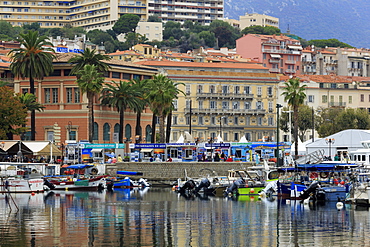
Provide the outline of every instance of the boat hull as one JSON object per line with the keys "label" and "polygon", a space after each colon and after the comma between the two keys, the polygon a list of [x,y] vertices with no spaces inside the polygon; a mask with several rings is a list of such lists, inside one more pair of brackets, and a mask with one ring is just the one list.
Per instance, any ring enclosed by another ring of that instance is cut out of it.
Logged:
{"label": "boat hull", "polygon": [[4,180],[1,182],[0,191],[2,193],[26,193],[39,192],[43,192],[44,190],[44,181],[42,178],[32,179],[14,178],[16,179],[8,179]]}
{"label": "boat hull", "polygon": [[237,192],[239,196],[242,195],[259,195],[265,187],[264,186],[261,186],[257,187],[240,187],[238,188],[238,192]]}
{"label": "boat hull", "polygon": [[70,181],[50,180],[49,182],[55,186],[52,190],[83,190],[85,191],[90,190],[92,191],[106,188],[106,178],[104,177],[95,177],[97,178],[88,179],[84,180]]}

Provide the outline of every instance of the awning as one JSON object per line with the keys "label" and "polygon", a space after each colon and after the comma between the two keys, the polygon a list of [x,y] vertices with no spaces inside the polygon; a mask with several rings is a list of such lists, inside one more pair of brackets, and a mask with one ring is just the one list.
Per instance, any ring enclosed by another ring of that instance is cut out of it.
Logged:
{"label": "awning", "polygon": [[70,169],[82,169],[90,167],[92,167],[95,165],[80,164],[74,164],[76,165],[71,165],[67,168]]}
{"label": "awning", "polygon": [[52,145],[50,142],[46,141],[24,141],[23,144],[27,146],[33,153],[33,155],[50,155],[52,154],[54,156],[62,156],[62,151],[58,149],[58,147],[53,143]]}
{"label": "awning", "polygon": [[280,58],[282,57],[278,54],[270,54],[271,58]]}
{"label": "awning", "polygon": [[301,50],[302,50],[302,46],[300,46],[288,45],[288,48],[292,49]]}
{"label": "awning", "polygon": [[103,149],[92,149],[91,152],[102,152]]}
{"label": "awning", "polygon": [[141,152],[152,152],[154,150],[152,149],[141,149]]}

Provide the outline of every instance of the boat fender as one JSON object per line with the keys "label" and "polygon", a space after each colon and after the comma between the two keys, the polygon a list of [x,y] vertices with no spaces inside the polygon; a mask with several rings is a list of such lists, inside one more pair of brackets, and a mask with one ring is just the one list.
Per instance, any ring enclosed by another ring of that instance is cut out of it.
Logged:
{"label": "boat fender", "polygon": [[329,174],[329,172],[321,172],[320,174],[320,178],[328,178]]}
{"label": "boat fender", "polygon": [[318,173],[316,172],[312,172],[310,175],[310,177],[311,179],[318,178]]}
{"label": "boat fender", "polygon": [[98,173],[98,169],[96,168],[92,168],[90,173],[92,174],[90,175],[97,175]]}

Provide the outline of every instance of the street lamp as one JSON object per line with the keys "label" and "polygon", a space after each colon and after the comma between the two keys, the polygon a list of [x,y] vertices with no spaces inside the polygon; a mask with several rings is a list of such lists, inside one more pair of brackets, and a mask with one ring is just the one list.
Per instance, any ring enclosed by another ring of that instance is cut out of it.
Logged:
{"label": "street lamp", "polygon": [[213,161],[213,148],[212,144],[214,143],[215,139],[214,137],[208,137],[208,144],[210,144],[211,148],[211,161]]}
{"label": "street lamp", "polygon": [[328,145],[329,143],[329,159],[332,160],[331,155],[331,145],[334,144],[335,140],[334,138],[326,138],[325,141]]}
{"label": "street lamp", "polygon": [[225,116],[222,117],[221,116],[219,122],[220,120],[220,136],[222,139],[222,119],[225,119]]}
{"label": "street lamp", "polygon": [[276,143],[277,141],[276,150],[277,166],[279,166],[279,111],[280,111],[279,109],[283,107],[281,104],[276,104],[277,116],[277,134]]}
{"label": "street lamp", "polygon": [[290,110],[288,111],[281,111],[284,113],[288,113],[289,123],[289,141],[292,142],[292,124],[291,113],[294,112]]}
{"label": "street lamp", "polygon": [[70,140],[70,138],[72,127],[72,122],[70,121],[68,121],[68,128],[67,126],[68,132],[68,140]]}

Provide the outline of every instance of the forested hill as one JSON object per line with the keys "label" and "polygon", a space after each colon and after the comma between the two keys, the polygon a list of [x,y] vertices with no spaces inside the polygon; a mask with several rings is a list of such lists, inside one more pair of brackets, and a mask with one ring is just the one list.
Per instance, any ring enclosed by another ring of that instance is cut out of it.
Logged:
{"label": "forested hill", "polygon": [[327,39],[334,38],[358,48],[370,48],[370,0],[273,0],[225,0],[225,17],[239,20],[239,16],[242,16],[246,13],[253,13],[266,14],[271,16],[280,18],[280,28],[282,32],[286,32],[289,24],[290,32],[299,36],[307,40],[316,39]]}

